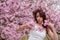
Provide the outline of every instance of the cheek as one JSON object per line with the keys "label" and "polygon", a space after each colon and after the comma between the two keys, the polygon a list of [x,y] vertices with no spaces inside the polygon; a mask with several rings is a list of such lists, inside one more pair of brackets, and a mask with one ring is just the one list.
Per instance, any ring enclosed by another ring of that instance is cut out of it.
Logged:
{"label": "cheek", "polygon": [[40,21],[40,18],[38,16],[37,21]]}
{"label": "cheek", "polygon": [[40,18],[41,21],[44,21],[42,20],[44,19]]}
{"label": "cheek", "polygon": [[43,21],[43,19],[38,17],[37,20],[38,21]]}

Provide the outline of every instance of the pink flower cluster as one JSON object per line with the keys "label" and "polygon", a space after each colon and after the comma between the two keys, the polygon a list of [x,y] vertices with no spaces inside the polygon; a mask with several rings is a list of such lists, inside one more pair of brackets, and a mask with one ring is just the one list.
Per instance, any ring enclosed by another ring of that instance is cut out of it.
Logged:
{"label": "pink flower cluster", "polygon": [[[17,32],[17,30],[20,26],[21,25],[25,23],[29,23],[34,25],[34,19],[32,14],[33,10],[34,10],[40,7],[41,6],[46,14],[47,19],[53,20],[54,21],[56,26],[56,30],[60,30],[60,14],[59,9],[57,9],[54,5],[56,1],[55,0],[51,1],[53,0],[50,1],[48,0],[0,0],[0,28],[1,32],[0,30],[1,37],[2,39],[11,40],[21,40],[21,39],[25,34],[26,31],[29,32],[29,29],[25,29],[25,30]],[[58,3],[57,4],[58,6]],[[55,11],[55,9],[56,9],[56,10]]]}
{"label": "pink flower cluster", "polygon": [[[59,9],[60,5],[59,1],[60,2],[59,0],[49,0],[51,1],[46,0],[45,7],[43,7],[43,5],[41,6],[45,9],[44,10],[46,14],[47,19],[52,20],[53,20],[53,21],[55,24],[56,31],[60,30],[60,7]],[[43,3],[45,2],[41,3],[43,4]]]}

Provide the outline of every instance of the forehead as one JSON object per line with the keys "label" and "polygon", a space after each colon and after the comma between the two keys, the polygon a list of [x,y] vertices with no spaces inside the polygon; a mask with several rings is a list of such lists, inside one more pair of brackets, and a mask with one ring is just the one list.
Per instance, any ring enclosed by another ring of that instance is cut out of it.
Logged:
{"label": "forehead", "polygon": [[39,11],[36,15],[36,16],[40,16]]}

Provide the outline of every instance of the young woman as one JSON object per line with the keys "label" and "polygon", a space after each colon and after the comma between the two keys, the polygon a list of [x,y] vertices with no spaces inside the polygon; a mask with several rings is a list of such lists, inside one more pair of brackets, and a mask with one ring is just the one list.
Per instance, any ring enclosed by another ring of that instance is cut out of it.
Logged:
{"label": "young woman", "polygon": [[[58,37],[54,27],[54,23],[50,22],[51,23],[47,26],[42,25],[44,24],[44,20],[46,20],[46,16],[42,9],[36,9],[33,13],[34,18],[36,22],[34,30],[30,30],[30,33],[28,35],[28,40],[44,40],[44,39],[46,36],[47,34],[51,39],[52,40],[58,40]],[[30,26],[27,24],[21,26],[23,26],[23,28],[20,29],[22,29]],[[24,26],[25,26],[26,27],[24,27]],[[49,26],[49,27],[48,28],[48,26]]]}
{"label": "young woman", "polygon": [[46,36],[47,33],[48,35],[51,39],[52,40],[58,40],[58,37],[54,27],[54,23],[51,22],[49,25],[45,26],[42,24],[44,24],[44,20],[46,20],[46,16],[42,9],[36,9],[33,13],[34,18],[36,21],[35,30],[31,30],[30,34],[29,35],[29,39],[27,40],[44,40],[44,39]]}

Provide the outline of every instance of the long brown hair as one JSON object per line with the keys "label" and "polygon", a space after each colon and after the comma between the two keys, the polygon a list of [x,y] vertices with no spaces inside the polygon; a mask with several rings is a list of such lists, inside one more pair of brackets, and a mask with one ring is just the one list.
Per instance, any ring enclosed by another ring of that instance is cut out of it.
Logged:
{"label": "long brown hair", "polygon": [[[43,24],[44,22],[45,19],[46,21],[46,17],[45,12],[43,12],[42,8],[38,9],[37,9],[33,11],[34,20],[35,20],[37,24],[38,22],[36,18],[37,13],[39,13],[40,17],[44,18],[43,19]],[[44,26],[45,25],[43,25],[43,26]]]}

